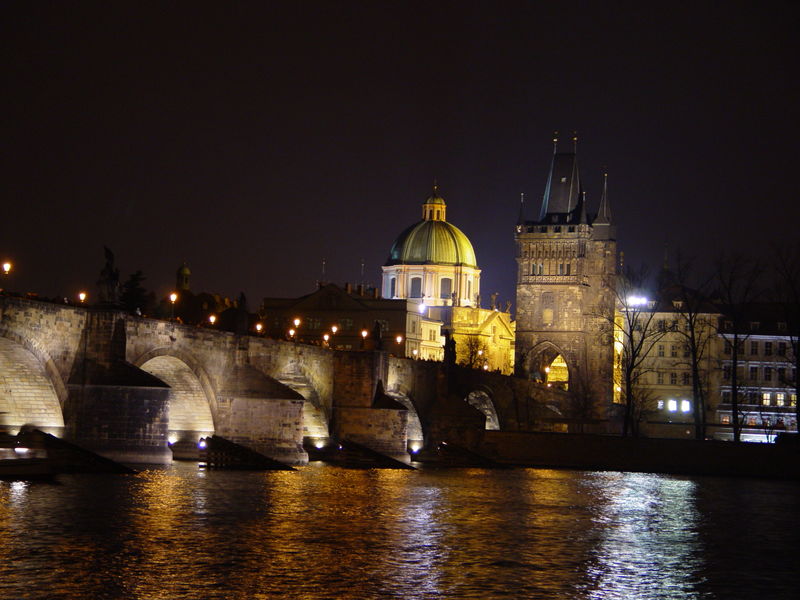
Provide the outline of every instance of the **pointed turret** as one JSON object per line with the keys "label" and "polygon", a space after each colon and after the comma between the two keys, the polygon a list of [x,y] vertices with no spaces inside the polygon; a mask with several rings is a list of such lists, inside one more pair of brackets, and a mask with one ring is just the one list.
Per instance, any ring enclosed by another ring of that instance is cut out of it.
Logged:
{"label": "pointed turret", "polygon": [[517,224],[520,225],[524,224],[524,193],[520,193],[520,205],[518,219]]}
{"label": "pointed turret", "polygon": [[579,213],[579,217],[578,224],[588,224],[588,221],[586,209],[586,192],[583,190],[580,201]]}
{"label": "pointed turret", "polygon": [[615,239],[616,229],[613,224],[610,203],[607,191],[607,185],[608,175],[604,172],[603,179],[603,189],[600,203],[597,214],[592,224],[594,230],[596,239]]}

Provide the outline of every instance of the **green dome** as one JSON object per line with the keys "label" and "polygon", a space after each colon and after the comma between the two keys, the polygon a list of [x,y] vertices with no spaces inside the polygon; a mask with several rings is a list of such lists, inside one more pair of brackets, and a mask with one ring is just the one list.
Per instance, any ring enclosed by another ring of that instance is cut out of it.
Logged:
{"label": "green dome", "polygon": [[466,235],[456,227],[444,221],[428,220],[423,220],[411,226],[400,234],[393,245],[386,266],[401,264],[435,264],[467,266],[477,268],[477,263],[473,247]]}

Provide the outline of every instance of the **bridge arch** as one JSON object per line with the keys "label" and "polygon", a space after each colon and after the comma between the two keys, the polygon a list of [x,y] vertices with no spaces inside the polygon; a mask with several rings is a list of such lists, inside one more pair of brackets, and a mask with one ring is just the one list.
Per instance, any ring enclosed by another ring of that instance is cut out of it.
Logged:
{"label": "bridge arch", "polygon": [[10,331],[4,331],[0,337],[0,427],[15,433],[24,425],[32,425],[44,431],[59,436],[63,435],[64,423],[62,407],[67,395],[66,387],[53,361],[46,351],[37,344]]}
{"label": "bridge arch", "polygon": [[408,390],[404,390],[401,386],[397,386],[393,389],[385,392],[388,396],[395,400],[406,408],[408,412],[407,429],[407,442],[409,450],[414,454],[424,446],[424,430],[417,410],[413,399]]}
{"label": "bridge arch", "polygon": [[493,391],[488,386],[482,385],[478,385],[469,392],[464,400],[474,408],[484,414],[486,418],[485,425],[485,430],[500,430],[500,423],[493,399]]}
{"label": "bridge arch", "polygon": [[216,394],[207,373],[192,357],[170,348],[157,348],[146,353],[135,360],[133,364],[163,381],[171,388],[168,433],[171,442],[180,441],[194,441],[198,438],[214,434],[216,430],[217,414]]}

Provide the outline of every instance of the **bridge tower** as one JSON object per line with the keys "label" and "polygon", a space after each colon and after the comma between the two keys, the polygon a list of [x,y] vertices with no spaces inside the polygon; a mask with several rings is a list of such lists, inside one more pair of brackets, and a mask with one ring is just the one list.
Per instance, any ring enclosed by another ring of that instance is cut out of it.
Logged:
{"label": "bridge tower", "polygon": [[601,200],[596,214],[589,213],[578,169],[576,135],[570,152],[559,152],[556,134],[552,160],[540,212],[537,219],[526,219],[524,201],[521,205],[515,236],[517,265],[516,306],[516,374],[556,387],[590,394],[595,415],[599,416],[613,399],[613,341],[607,333],[614,306],[613,277],[616,272],[616,235],[607,194],[605,174]]}

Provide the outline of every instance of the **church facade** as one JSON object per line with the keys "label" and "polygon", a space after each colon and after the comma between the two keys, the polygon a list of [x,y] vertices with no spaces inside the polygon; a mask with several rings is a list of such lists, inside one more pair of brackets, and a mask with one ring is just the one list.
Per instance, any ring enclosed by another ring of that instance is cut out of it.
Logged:
{"label": "church facade", "polygon": [[[472,244],[464,233],[446,220],[446,203],[434,184],[433,194],[422,204],[422,219],[401,232],[392,246],[387,262],[383,267],[382,294],[384,298],[403,299],[415,303],[420,313],[429,319],[442,323],[442,330],[452,337],[456,345],[456,362],[466,366],[510,374],[513,370],[514,358],[514,325],[508,307],[504,310],[494,305],[494,298],[490,308],[482,308],[480,297],[480,271]],[[435,341],[443,345],[444,338]]]}
{"label": "church facade", "polygon": [[516,298],[516,374],[593,398],[593,412],[597,417],[618,397],[619,387],[614,378],[614,345],[609,325],[613,323],[615,306],[614,281],[616,274],[616,234],[607,193],[607,183],[604,176],[602,196],[596,212],[590,212],[579,174],[576,148],[571,152],[558,152],[558,140],[554,138],[554,151],[540,211],[534,219],[526,218],[524,204],[515,230],[517,273]]}

